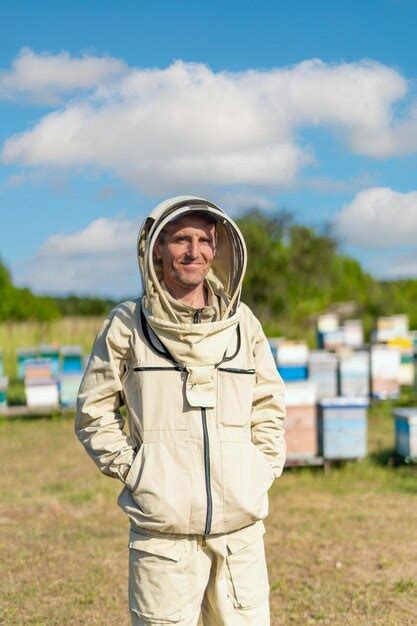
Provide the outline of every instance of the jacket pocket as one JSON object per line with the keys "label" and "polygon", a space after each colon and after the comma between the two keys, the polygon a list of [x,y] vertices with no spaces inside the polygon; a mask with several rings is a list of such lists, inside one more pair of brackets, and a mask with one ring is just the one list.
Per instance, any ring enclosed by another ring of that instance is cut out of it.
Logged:
{"label": "jacket pocket", "polygon": [[185,549],[185,539],[176,539],[150,536],[132,531],[129,538],[129,600],[130,610],[142,618],[148,623],[167,624],[177,623],[191,616],[192,607],[187,595],[190,591],[190,556]]}
{"label": "jacket pocket", "polygon": [[227,557],[228,585],[228,592],[236,608],[251,609],[265,601],[269,593],[269,585],[263,538],[265,530],[263,522],[257,522],[238,531],[229,534],[227,538],[228,553]]}
{"label": "jacket pocket", "polygon": [[124,482],[130,491],[135,511],[130,506],[128,511],[134,525],[138,527],[147,527],[151,526],[158,531],[188,534],[189,530],[191,511],[191,472],[188,442],[184,441],[160,441],[154,442],[142,443]]}
{"label": "jacket pocket", "polygon": [[232,368],[223,367],[218,369],[218,383],[217,387],[218,393],[218,417],[219,425],[226,426],[244,426],[251,422],[252,405],[255,380],[255,369]]}
{"label": "jacket pocket", "polygon": [[223,477],[224,507],[224,527],[226,531],[232,528],[246,525],[265,518],[268,513],[268,499],[267,492],[275,477],[271,466],[252,442],[222,441],[221,446]]}
{"label": "jacket pocket", "polygon": [[177,366],[154,363],[139,363],[129,367],[128,374],[124,380],[124,392],[127,404],[133,420],[140,430],[165,431],[186,430],[188,426],[188,415],[185,411],[186,405],[184,387],[185,373]]}

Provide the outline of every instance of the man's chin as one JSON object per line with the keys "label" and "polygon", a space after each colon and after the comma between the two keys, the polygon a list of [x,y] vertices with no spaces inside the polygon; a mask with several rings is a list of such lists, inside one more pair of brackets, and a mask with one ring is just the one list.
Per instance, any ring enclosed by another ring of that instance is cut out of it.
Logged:
{"label": "man's chin", "polygon": [[197,275],[199,276],[188,275],[180,274],[182,275],[177,275],[177,279],[183,286],[192,287],[196,287],[203,283],[205,279],[205,276]]}

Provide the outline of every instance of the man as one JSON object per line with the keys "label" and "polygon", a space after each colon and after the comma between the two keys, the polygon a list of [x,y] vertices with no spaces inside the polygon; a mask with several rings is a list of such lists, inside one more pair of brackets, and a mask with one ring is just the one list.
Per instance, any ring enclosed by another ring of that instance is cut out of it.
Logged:
{"label": "man", "polygon": [[[130,518],[129,599],[133,625],[178,623],[182,626],[196,626],[201,618],[205,626],[265,626],[269,624],[268,578],[263,545],[264,519],[268,512],[268,488],[283,469],[285,453],[283,433],[284,404],[282,383],[260,323],[239,299],[246,265],[246,250],[243,237],[235,223],[218,206],[197,197],[178,197],[161,203],[144,222],[138,238],[138,256],[144,293],[142,299],[124,302],[112,311],[97,336],[78,397],[76,434],[102,472],[125,483],[118,502]],[[118,410],[126,405],[130,436],[123,432],[124,421]]]}

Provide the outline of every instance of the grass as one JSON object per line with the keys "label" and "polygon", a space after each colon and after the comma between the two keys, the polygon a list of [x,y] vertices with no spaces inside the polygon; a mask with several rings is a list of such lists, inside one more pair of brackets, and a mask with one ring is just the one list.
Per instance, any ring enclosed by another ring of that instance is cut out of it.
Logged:
{"label": "grass", "polygon": [[[392,461],[393,430],[389,403],[372,407],[369,423],[370,458],[358,463],[348,462],[325,473],[321,467],[286,470],[270,491],[270,512],[267,522],[266,546],[271,590],[271,626],[310,624],[405,626],[417,623],[417,566],[415,557],[417,545],[417,466],[396,466]],[[0,475],[0,575],[3,591],[0,623],[7,625],[114,624],[128,626],[127,593],[127,521],[115,502],[121,484],[101,475],[74,438],[72,419],[52,419],[1,421],[0,426],[0,456],[3,470]]]}

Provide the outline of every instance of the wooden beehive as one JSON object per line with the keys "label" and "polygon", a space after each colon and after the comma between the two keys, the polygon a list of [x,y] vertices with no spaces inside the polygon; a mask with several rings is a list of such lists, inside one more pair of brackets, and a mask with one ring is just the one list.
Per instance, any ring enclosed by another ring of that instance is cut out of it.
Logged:
{"label": "wooden beehive", "polygon": [[367,452],[367,414],[368,400],[364,398],[348,398],[339,397],[323,400],[319,403],[318,424],[319,454],[327,459],[338,459],[363,458]]}
{"label": "wooden beehive", "polygon": [[286,418],[284,424],[287,449],[287,460],[309,458],[317,455],[317,449],[316,388],[313,382],[295,382],[286,384]]}

